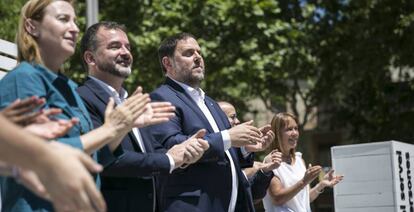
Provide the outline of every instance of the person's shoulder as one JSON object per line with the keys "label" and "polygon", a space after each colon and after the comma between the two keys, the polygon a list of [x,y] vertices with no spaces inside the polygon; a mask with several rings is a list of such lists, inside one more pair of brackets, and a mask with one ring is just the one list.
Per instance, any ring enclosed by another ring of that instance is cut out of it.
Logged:
{"label": "person's shoulder", "polygon": [[24,61],[20,63],[6,75],[7,78],[7,76],[22,75],[31,75],[35,74],[36,73],[32,70],[36,70],[36,68],[31,64],[27,62]]}
{"label": "person's shoulder", "polygon": [[151,92],[152,93],[161,93],[169,91],[171,91],[171,89],[168,85],[164,84],[161,85]]}
{"label": "person's shoulder", "polygon": [[296,159],[297,158],[302,158],[302,153],[300,152],[295,152]]}
{"label": "person's shoulder", "polygon": [[21,82],[21,83],[35,80],[35,81],[40,80],[41,76],[36,70],[36,69],[32,64],[25,62],[21,62],[13,69],[4,76],[0,82],[1,85],[12,83],[13,84]]}
{"label": "person's shoulder", "polygon": [[165,84],[163,84],[150,93],[151,98],[157,98],[155,99],[162,98],[170,98],[174,96],[174,90],[173,92],[172,88]]}
{"label": "person's shoulder", "polygon": [[79,85],[76,89],[76,92],[82,97],[92,92],[85,84],[83,84]]}

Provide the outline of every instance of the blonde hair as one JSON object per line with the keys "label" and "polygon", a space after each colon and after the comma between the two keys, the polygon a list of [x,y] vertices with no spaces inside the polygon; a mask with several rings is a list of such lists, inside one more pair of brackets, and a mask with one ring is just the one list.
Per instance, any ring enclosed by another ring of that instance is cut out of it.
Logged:
{"label": "blonde hair", "polygon": [[[273,142],[273,148],[271,149],[276,149],[276,148],[280,151],[282,151],[282,144],[281,146],[282,138],[282,133],[285,128],[288,124],[289,123],[289,119],[293,119],[298,125],[298,120],[296,116],[290,113],[286,112],[282,112],[282,113],[275,114],[271,122],[271,127],[272,131],[276,134],[275,138],[275,142]],[[294,160],[295,156],[296,148],[295,148],[291,150],[290,149],[289,155],[292,160]]]}
{"label": "blonde hair", "polygon": [[[41,57],[39,47],[35,39],[32,35],[28,33],[25,27],[25,23],[27,19],[32,19],[38,21],[42,21],[44,16],[44,12],[45,8],[55,0],[30,0],[22,7],[20,16],[18,30],[16,36],[16,42],[18,50],[18,56],[17,58],[18,62],[24,61],[33,62],[39,64],[43,64],[43,61]],[[73,5],[74,1],[72,0],[63,0]]]}

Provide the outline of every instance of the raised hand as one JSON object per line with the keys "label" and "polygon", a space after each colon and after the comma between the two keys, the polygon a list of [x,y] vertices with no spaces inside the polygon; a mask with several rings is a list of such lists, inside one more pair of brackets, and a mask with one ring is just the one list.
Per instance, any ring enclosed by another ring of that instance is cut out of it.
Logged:
{"label": "raised hand", "polygon": [[93,161],[91,157],[79,151],[64,144],[56,142],[51,142],[50,144],[53,149],[45,155],[41,155],[34,161],[38,162],[33,166],[33,170],[37,175],[41,183],[42,183],[48,194],[46,197],[50,199],[53,203],[56,211],[105,211],[106,206],[103,197],[97,189],[94,181],[89,172],[97,173],[101,171],[102,167]]}
{"label": "raised hand", "polygon": [[29,132],[33,134],[43,138],[49,140],[61,137],[68,133],[69,130],[80,121],[76,118],[72,118],[71,120],[60,120],[48,119],[47,121],[43,121],[43,123],[34,123],[27,125],[24,129]]}
{"label": "raised hand", "polygon": [[266,150],[274,140],[275,136],[274,132],[271,130],[271,126],[270,125],[266,125],[258,129],[262,134],[262,140],[264,142],[259,142],[255,144],[246,145],[245,148],[248,152],[258,152]]}
{"label": "raised hand", "polygon": [[45,99],[34,96],[27,98],[23,100],[18,99],[16,100],[8,106],[1,111],[0,112],[1,114],[12,122],[18,125],[23,126],[24,126],[33,122],[35,118],[42,114],[41,110],[37,111],[33,111],[38,107],[39,107],[45,103]]}
{"label": "raised hand", "polygon": [[173,158],[176,167],[182,167],[183,169],[183,164],[185,164],[184,167],[192,163],[194,163],[201,158],[204,153],[209,147],[208,142],[204,140],[200,139],[205,135],[206,131],[203,129],[201,129],[191,137],[185,141],[179,144],[175,145],[171,148],[169,150],[167,153]]}
{"label": "raised hand", "polygon": [[168,102],[151,102],[151,103],[147,105],[146,110],[143,114],[139,116],[137,120],[135,122],[135,126],[139,128],[166,122],[175,115],[174,110],[175,112],[175,107],[170,104],[172,103]]}
{"label": "raised hand", "polygon": [[[318,165],[314,166],[313,166],[310,164],[309,164],[304,176],[302,180],[305,185],[310,183],[319,176],[320,171],[321,173],[322,167]],[[301,161],[296,161],[299,162]]]}
{"label": "raised hand", "polygon": [[233,127],[228,130],[230,137],[231,142],[233,147],[240,147],[253,144],[261,143],[263,142],[262,135],[261,131],[252,125],[254,121],[248,121]]}
{"label": "raised hand", "polygon": [[345,176],[341,175],[334,175],[334,171],[332,168],[328,173],[327,172],[319,183],[322,187],[321,187],[322,189],[326,187],[332,187],[339,183],[343,178]]}
{"label": "raised hand", "polygon": [[184,153],[185,157],[185,164],[190,164],[194,163],[200,159],[203,155],[205,151],[209,148],[209,145],[207,141],[202,139],[205,135],[206,134],[206,130],[205,129],[201,129],[189,139],[183,143],[186,143],[186,152]]}
{"label": "raised hand", "polygon": [[40,112],[39,115],[34,118],[32,123],[43,123],[51,121],[53,118],[55,116],[61,113],[62,113],[62,109],[58,108],[47,108],[49,109],[45,109]]}
{"label": "raised hand", "polygon": [[280,152],[276,149],[277,150],[273,150],[272,152],[265,156],[263,163],[259,164],[259,168],[265,172],[271,171],[279,167],[282,161],[282,153]]}
{"label": "raised hand", "polygon": [[137,92],[129,98],[122,104],[114,108],[114,101],[111,97],[105,112],[105,121],[104,125],[116,128],[117,130],[121,130],[125,132],[128,132],[134,127],[135,121],[138,117],[144,113],[150,101],[149,95],[140,93],[141,92]]}
{"label": "raised hand", "polygon": [[50,200],[50,195],[47,191],[45,187],[40,180],[37,174],[34,172],[30,170],[18,168],[14,167],[19,170],[17,176],[14,176],[16,181],[21,184],[25,186],[26,188],[30,190],[38,196],[47,200]]}

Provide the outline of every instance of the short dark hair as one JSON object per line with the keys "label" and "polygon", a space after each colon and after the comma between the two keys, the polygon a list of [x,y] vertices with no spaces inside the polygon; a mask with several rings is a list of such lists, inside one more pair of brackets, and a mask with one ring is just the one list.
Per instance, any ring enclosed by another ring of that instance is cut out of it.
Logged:
{"label": "short dark hair", "polygon": [[98,45],[97,34],[100,28],[120,30],[126,33],[127,33],[126,27],[122,24],[115,22],[106,21],[102,21],[94,24],[89,27],[86,31],[81,40],[81,44],[80,48],[81,50],[80,55],[81,53],[81,59],[85,68],[86,69],[87,69],[87,65],[85,61],[84,60],[84,53],[89,50],[90,51],[95,52],[97,49]]}
{"label": "short dark hair", "polygon": [[190,34],[191,33],[181,32],[183,33],[176,34],[172,36],[168,37],[162,41],[158,49],[158,56],[161,67],[164,73],[166,73],[166,70],[162,62],[162,58],[166,56],[169,57],[173,57],[177,44],[180,40],[186,40],[187,38],[191,38],[196,39],[194,35]]}

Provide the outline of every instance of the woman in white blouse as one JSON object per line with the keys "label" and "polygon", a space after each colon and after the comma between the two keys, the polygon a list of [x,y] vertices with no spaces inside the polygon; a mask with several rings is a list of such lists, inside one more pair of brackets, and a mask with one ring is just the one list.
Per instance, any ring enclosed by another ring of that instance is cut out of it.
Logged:
{"label": "woman in white blouse", "polygon": [[273,170],[275,176],[272,180],[265,197],[263,200],[265,211],[280,212],[311,212],[310,203],[318,197],[320,193],[322,193],[325,187],[332,187],[341,181],[344,176],[333,176],[333,170],[330,170],[319,183],[312,188],[309,185],[312,181],[318,177],[322,169],[321,166],[312,166],[310,163],[307,168],[300,152],[296,152],[299,135],[297,118],[293,115],[289,113],[278,113],[273,118],[271,123],[272,129],[276,133],[275,146],[283,153],[282,162],[279,168]]}

